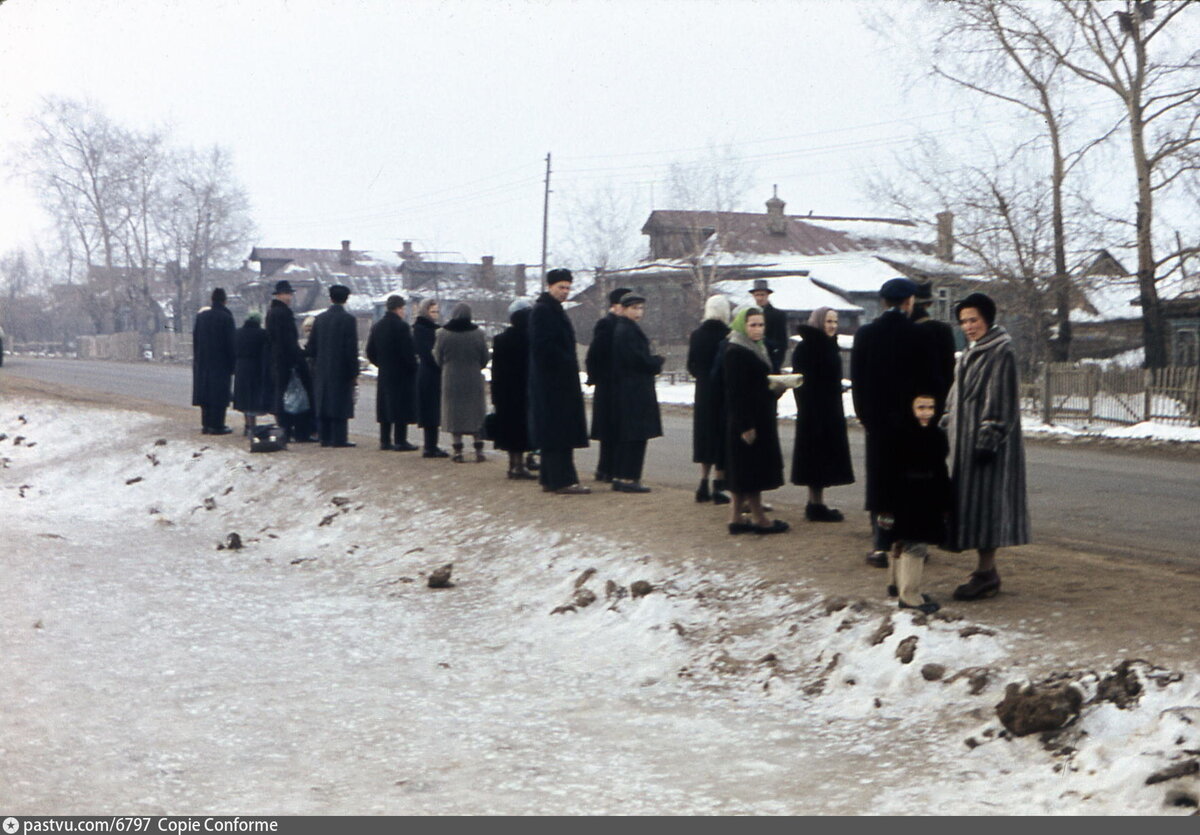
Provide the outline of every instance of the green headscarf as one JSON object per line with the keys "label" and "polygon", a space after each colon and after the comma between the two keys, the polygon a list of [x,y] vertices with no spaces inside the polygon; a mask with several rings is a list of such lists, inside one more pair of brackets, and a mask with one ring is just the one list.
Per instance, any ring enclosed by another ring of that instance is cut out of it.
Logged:
{"label": "green headscarf", "polygon": [[748,350],[760,359],[770,370],[771,366],[770,359],[763,340],[755,341],[748,336],[746,328],[746,321],[749,315],[754,314],[763,315],[762,309],[754,305],[742,305],[737,309],[730,325],[731,331],[729,338],[730,343],[738,345]]}

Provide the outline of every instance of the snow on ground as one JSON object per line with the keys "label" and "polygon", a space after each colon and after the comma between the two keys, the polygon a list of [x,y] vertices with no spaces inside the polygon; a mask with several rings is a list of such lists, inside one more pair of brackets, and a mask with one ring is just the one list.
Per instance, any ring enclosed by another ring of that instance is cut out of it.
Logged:
{"label": "snow on ground", "polygon": [[[500,524],[467,494],[448,504],[398,479],[388,491],[354,481],[330,491],[324,455],[251,455],[227,443],[168,435],[174,428],[145,415],[42,402],[0,406],[0,510],[6,523],[0,645],[9,674],[0,678],[0,805],[25,813],[70,811],[326,813],[932,813],[1189,814],[1198,794],[1195,775],[1146,786],[1147,776],[1200,750],[1200,678],[1193,671],[1150,685],[1127,710],[1099,700],[1052,742],[1005,736],[992,710],[1007,683],[1024,675],[1013,661],[1037,636],[974,630],[965,621],[911,616],[878,601],[828,601],[813,589],[772,587],[732,563],[724,575],[690,562],[669,569],[630,538],[553,532],[530,524]],[[453,563],[456,588],[431,591],[424,576],[442,563]],[[245,548],[217,549],[236,530]]]}

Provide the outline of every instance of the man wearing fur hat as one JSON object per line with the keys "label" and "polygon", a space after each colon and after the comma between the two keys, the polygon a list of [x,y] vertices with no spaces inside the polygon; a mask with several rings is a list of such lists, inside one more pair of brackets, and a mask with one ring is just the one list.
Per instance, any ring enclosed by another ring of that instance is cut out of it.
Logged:
{"label": "man wearing fur hat", "polygon": [[348,440],[348,420],[354,416],[355,391],[359,369],[357,322],[344,306],[350,294],[349,288],[343,285],[332,285],[329,289],[330,307],[316,317],[305,351],[306,355],[314,360],[315,376],[314,384],[315,408],[321,445],[327,447],[352,447],[356,445]]}
{"label": "man wearing fur hat", "polygon": [[215,288],[211,295],[211,306],[196,315],[193,333],[193,389],[192,404],[202,408],[202,433],[221,435],[232,431],[225,423],[226,411],[231,399],[231,382],[235,365],[235,352],[234,347],[236,328],[233,316],[226,306],[226,293],[223,288]]}
{"label": "man wearing fur hat", "polygon": [[549,271],[546,276],[547,288],[536,300],[530,320],[529,410],[531,443],[543,453],[539,476],[543,491],[569,495],[591,493],[586,486],[580,485],[573,459],[573,449],[588,447],[588,434],[573,327],[563,307],[571,288],[573,277],[569,270],[560,268]]}
{"label": "man wearing fur hat", "polygon": [[585,359],[586,383],[594,387],[592,403],[592,420],[590,438],[599,442],[599,452],[595,478],[599,482],[611,482],[614,470],[614,423],[617,418],[618,403],[613,394],[612,363],[613,334],[623,311],[621,299],[631,292],[629,288],[620,287],[608,293],[609,307],[607,313],[596,322]]}
{"label": "man wearing fur hat", "polygon": [[886,569],[888,565],[888,553],[892,544],[890,532],[878,527],[877,514],[891,508],[882,507],[884,485],[891,481],[891,469],[895,466],[894,451],[899,448],[898,437],[909,418],[914,396],[928,390],[930,376],[922,339],[910,317],[913,308],[916,283],[906,278],[893,278],[882,285],[880,295],[887,308],[874,320],[860,327],[855,336],[851,356],[852,395],[856,413],[866,435],[866,509],[872,514],[873,550],[866,558],[869,565]]}

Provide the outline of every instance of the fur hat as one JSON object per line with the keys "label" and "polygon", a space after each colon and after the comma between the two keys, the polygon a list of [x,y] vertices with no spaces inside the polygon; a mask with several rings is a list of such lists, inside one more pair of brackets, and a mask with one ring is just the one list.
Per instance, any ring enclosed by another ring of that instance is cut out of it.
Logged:
{"label": "fur hat", "polygon": [[556,268],[547,272],[546,277],[546,284],[549,286],[561,282],[573,282],[573,276],[570,270],[565,268]]}
{"label": "fur hat", "polygon": [[995,322],[997,310],[995,302],[989,297],[982,293],[976,292],[969,295],[957,303],[954,308],[955,316],[958,317],[963,309],[970,308],[977,309],[990,328]]}

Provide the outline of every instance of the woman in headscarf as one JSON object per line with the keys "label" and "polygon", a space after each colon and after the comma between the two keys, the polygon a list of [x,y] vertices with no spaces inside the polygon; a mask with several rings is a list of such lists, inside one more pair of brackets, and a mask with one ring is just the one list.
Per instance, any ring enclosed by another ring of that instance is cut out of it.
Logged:
{"label": "woman in headscarf", "polygon": [[[714,384],[714,366],[719,347],[728,334],[731,315],[730,304],[726,296],[718,294],[711,297],[706,302],[703,322],[690,335],[686,365],[688,372],[695,380],[695,396],[693,414],[693,461],[701,465],[702,475],[695,497],[697,502],[712,501],[718,505],[731,501],[725,491],[723,413],[723,405],[718,398],[719,390]],[[716,469],[711,493],[709,487],[709,473]]]}
{"label": "woman in headscarf", "polygon": [[955,502],[947,547],[953,551],[977,550],[979,563],[966,582],[955,589],[955,600],[974,600],[995,595],[1001,587],[995,561],[997,548],[1027,544],[1031,538],[1026,492],[1025,459],[1021,429],[1019,378],[1011,337],[1003,327],[996,324],[996,304],[983,293],[971,293],[954,307],[968,345],[958,360],[943,422],[947,429],[951,451],[951,475]]}
{"label": "woman in headscarf", "polygon": [[485,397],[482,370],[488,363],[489,353],[484,333],[471,319],[471,309],[464,303],[460,303],[453,310],[450,321],[438,331],[432,356],[441,369],[441,408],[442,426],[453,435],[452,460],[458,463],[464,462],[462,435],[472,435],[476,463],[484,461],[483,444],[480,436],[485,417]]}
{"label": "woman in headscarf", "polygon": [[822,307],[813,311],[807,322],[797,328],[802,339],[794,350],[792,371],[803,375],[803,384],[794,391],[797,406],[796,433],[791,474],[791,483],[808,487],[807,520],[822,522],[840,522],[844,519],[842,512],[824,505],[825,487],[850,484],[854,482],[842,396],[842,361],[837,341],[838,313],[829,307]]}
{"label": "woman in headscarf", "polygon": [[437,300],[431,297],[420,302],[412,330],[413,340],[418,359],[417,384],[417,423],[423,430],[423,458],[445,458],[449,455],[437,445],[441,416],[441,371],[433,356],[433,350],[439,328],[438,322],[440,310]]}
{"label": "woman in headscarf", "polygon": [[526,299],[518,299],[509,306],[510,327],[493,338],[491,393],[495,416],[492,437],[495,447],[508,453],[509,463],[507,475],[511,479],[537,479],[536,475],[530,472],[523,461],[524,456],[530,449],[527,416],[528,392],[529,338],[528,327],[533,304]]}
{"label": "woman in headscarf", "polygon": [[[777,427],[776,407],[777,397],[768,378],[772,367],[763,339],[765,332],[765,320],[761,308],[748,306],[739,309],[733,319],[723,362],[725,408],[727,417],[726,438],[726,477],[732,497],[729,533],[736,534],[751,532],[766,534],[785,532],[789,527],[785,521],[767,519],[760,494],[765,490],[775,489],[783,484],[783,465]],[[743,502],[748,509],[750,522],[742,521]]]}
{"label": "woman in headscarf", "polygon": [[246,319],[242,327],[235,333],[235,371],[233,391],[233,407],[243,413],[245,424],[244,433],[247,437],[254,432],[257,417],[270,412],[271,402],[270,353],[267,334],[261,325],[262,317],[256,313],[252,313]]}

